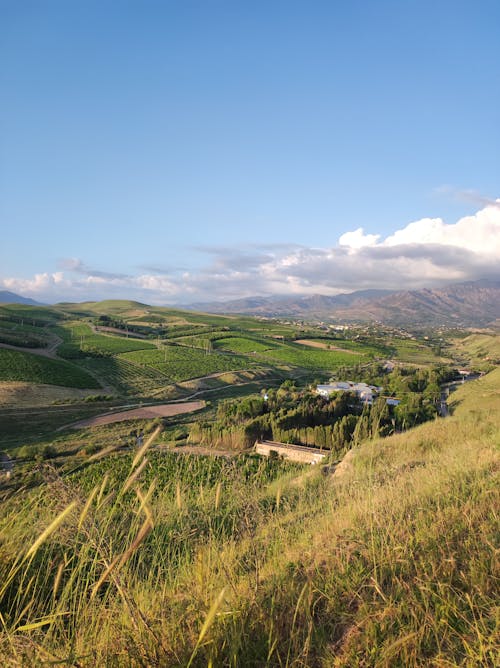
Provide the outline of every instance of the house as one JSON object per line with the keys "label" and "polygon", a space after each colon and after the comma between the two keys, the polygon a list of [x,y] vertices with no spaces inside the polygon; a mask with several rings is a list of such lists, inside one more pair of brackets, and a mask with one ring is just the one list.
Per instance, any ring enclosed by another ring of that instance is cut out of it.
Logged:
{"label": "house", "polygon": [[338,392],[352,392],[358,395],[362,402],[367,403],[372,403],[374,399],[382,389],[378,387],[369,385],[365,383],[356,383],[349,381],[339,381],[333,383],[322,385],[317,385],[316,390],[318,394],[327,398]]}
{"label": "house", "polygon": [[[340,392],[352,392],[356,394],[363,403],[371,405],[376,397],[383,391],[382,387],[373,386],[362,382],[356,383],[349,381],[338,381],[333,383],[322,385],[317,385],[316,392],[327,399],[333,394]],[[391,398],[386,398],[386,404],[396,406],[400,403],[399,400]]]}

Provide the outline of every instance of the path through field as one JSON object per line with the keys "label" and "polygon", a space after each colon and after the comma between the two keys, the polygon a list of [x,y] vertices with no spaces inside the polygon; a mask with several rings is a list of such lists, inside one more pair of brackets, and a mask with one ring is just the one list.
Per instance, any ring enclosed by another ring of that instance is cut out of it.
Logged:
{"label": "path through field", "polygon": [[152,419],[158,417],[169,417],[199,410],[205,407],[205,401],[193,401],[181,403],[155,405],[117,412],[86,419],[70,425],[71,429],[79,429],[85,427],[102,425],[134,419]]}

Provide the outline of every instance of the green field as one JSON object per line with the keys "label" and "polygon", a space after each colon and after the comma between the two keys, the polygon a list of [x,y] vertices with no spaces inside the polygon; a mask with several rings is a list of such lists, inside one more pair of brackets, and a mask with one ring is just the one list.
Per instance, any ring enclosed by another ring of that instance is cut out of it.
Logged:
{"label": "green field", "polygon": [[340,351],[345,350],[356,352],[363,355],[382,356],[386,355],[387,352],[383,346],[379,346],[367,343],[342,339],[319,337],[304,337],[306,340],[324,345],[326,349],[332,349],[339,348]]}
{"label": "green field", "polygon": [[155,368],[141,366],[119,356],[99,358],[89,357],[78,362],[79,366],[95,374],[104,383],[108,383],[117,389],[119,393],[126,395],[139,396],[147,396],[156,389],[164,386],[170,382],[169,378],[163,373]]}
{"label": "green field", "polygon": [[261,339],[259,340],[237,336],[231,337],[219,338],[213,342],[214,349],[220,349],[243,354],[250,354],[256,352],[264,352],[278,347],[278,344],[271,340],[267,341]]}
{"label": "green field", "polygon": [[7,381],[19,381],[48,384],[79,388],[100,388],[96,380],[83,370],[65,361],[54,360],[28,353],[0,348],[0,380]]}
{"label": "green field", "polygon": [[56,322],[62,318],[63,314],[59,311],[50,307],[22,305],[20,304],[4,304],[0,306],[0,316],[12,319],[18,319],[25,324],[30,325],[38,324],[41,325]]}
{"label": "green field", "polygon": [[259,359],[268,363],[277,363],[288,364],[310,370],[327,372],[332,371],[340,366],[347,365],[353,365],[369,361],[368,355],[309,348],[298,344],[283,344],[273,350],[258,355]]}
{"label": "green field", "polygon": [[242,357],[231,355],[224,355],[216,353],[207,354],[201,350],[180,346],[165,346],[160,350],[156,349],[125,353],[120,355],[121,359],[127,360],[141,366],[158,370],[172,380],[177,382],[193,378],[205,376],[213,373],[237,370],[249,367],[249,361]]}
{"label": "green field", "polygon": [[72,321],[53,329],[63,339],[64,343],[59,346],[58,351],[59,356],[69,359],[80,357],[86,352],[95,352],[107,355],[113,355],[125,352],[149,349],[154,349],[155,345],[150,342],[131,338],[122,337],[111,335],[104,335],[95,333],[89,325],[76,321]]}
{"label": "green field", "polygon": [[424,342],[415,340],[391,338],[387,340],[387,345],[393,349],[394,357],[403,363],[415,364],[419,365],[434,364],[447,361],[446,359],[441,357],[434,352],[431,347]]}

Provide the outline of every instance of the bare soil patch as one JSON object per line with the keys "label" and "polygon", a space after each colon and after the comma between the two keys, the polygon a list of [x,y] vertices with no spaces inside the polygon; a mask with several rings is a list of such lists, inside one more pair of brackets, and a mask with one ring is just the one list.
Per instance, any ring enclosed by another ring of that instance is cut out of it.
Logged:
{"label": "bare soil patch", "polygon": [[157,417],[169,417],[199,410],[205,407],[205,401],[191,401],[191,402],[164,404],[144,407],[123,411],[108,414],[86,419],[78,422],[71,425],[71,428],[78,429],[85,427],[103,425],[134,419],[153,419]]}
{"label": "bare soil patch", "polygon": [[330,344],[306,339],[296,340],[293,342],[295,343],[315,348],[327,349],[329,350],[342,352],[352,354],[359,354],[354,351],[343,348],[342,347],[334,346]]}

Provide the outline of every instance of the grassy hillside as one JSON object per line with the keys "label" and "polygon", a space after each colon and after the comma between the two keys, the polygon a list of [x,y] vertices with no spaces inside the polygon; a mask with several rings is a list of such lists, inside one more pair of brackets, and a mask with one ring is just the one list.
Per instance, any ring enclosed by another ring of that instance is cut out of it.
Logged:
{"label": "grassy hillside", "polygon": [[496,334],[476,333],[461,339],[455,340],[455,350],[460,355],[468,362],[479,368],[488,368],[491,364],[500,362],[500,335]]}
{"label": "grassy hillside", "polygon": [[500,373],[499,369],[477,382],[466,384],[454,395],[454,415],[386,439],[367,442],[348,454],[333,476],[245,456],[222,465],[209,458],[196,459],[148,453],[149,443],[135,456],[112,455],[62,476],[47,468],[41,486],[4,498],[0,522],[0,653],[8,665],[35,665],[45,662],[84,666],[475,666],[498,666],[498,539],[500,411]]}

